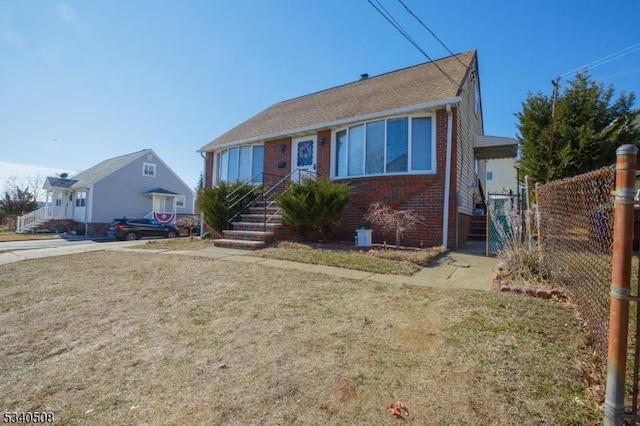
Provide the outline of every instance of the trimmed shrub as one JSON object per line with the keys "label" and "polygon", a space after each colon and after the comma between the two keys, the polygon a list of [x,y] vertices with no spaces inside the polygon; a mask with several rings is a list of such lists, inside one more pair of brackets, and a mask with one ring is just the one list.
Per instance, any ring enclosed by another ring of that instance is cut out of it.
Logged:
{"label": "trimmed shrub", "polygon": [[319,239],[328,239],[334,236],[339,225],[338,217],[349,201],[350,197],[350,188],[345,184],[332,183],[327,177],[321,177],[317,179],[306,177],[299,183],[292,183],[283,194],[278,197],[277,204],[282,210],[283,221],[299,232],[308,237]]}
{"label": "trimmed shrub", "polygon": [[[205,223],[218,232],[228,229],[227,217],[232,218],[247,208],[257,197],[260,192],[260,187],[249,186],[239,182],[234,183],[220,182],[213,188],[204,188],[199,192],[197,200],[198,207],[202,211]],[[233,200],[242,199],[244,200],[234,206],[227,212],[229,204],[233,204]],[[233,199],[228,201],[230,194],[233,194]]]}

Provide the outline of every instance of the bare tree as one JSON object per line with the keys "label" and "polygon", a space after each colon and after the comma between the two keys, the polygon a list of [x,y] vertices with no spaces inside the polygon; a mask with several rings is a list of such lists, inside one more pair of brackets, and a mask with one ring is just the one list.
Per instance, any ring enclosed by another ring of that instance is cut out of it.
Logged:
{"label": "bare tree", "polygon": [[36,202],[41,200],[39,198],[43,192],[43,188],[44,180],[41,175],[37,175],[37,176],[28,178],[27,187],[30,191],[34,198]]}
{"label": "bare tree", "polygon": [[396,243],[396,247],[399,247],[401,238],[404,232],[415,229],[420,222],[424,218],[414,210],[394,210],[382,203],[374,203],[369,207],[366,219],[373,224],[381,227],[384,232],[388,232],[395,233]]}

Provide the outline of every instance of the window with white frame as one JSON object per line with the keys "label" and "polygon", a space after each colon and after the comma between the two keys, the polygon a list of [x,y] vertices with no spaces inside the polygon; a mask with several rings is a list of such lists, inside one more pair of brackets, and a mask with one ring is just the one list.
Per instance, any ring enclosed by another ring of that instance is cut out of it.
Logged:
{"label": "window with white frame", "polygon": [[259,184],[263,181],[262,173],[264,165],[264,145],[248,145],[222,150],[217,153],[216,167],[217,173],[217,181],[234,182],[238,181],[245,182],[252,180],[252,183]]}
{"label": "window with white frame", "polygon": [[76,192],[75,205],[77,207],[86,207],[86,199],[87,193],[83,191],[79,191],[81,192]]}
{"label": "window with white frame", "polygon": [[143,165],[143,174],[144,176],[155,177],[156,175],[156,165],[157,164],[153,163],[144,162]]}
{"label": "window with white frame", "polygon": [[183,195],[176,198],[176,207],[179,208],[184,208],[185,206],[185,196]]}
{"label": "window with white frame", "polygon": [[348,127],[335,133],[335,146],[333,162],[333,177],[339,178],[348,177],[392,174],[431,173],[435,172],[435,127],[432,122],[432,115],[426,116],[398,117],[368,122]]}

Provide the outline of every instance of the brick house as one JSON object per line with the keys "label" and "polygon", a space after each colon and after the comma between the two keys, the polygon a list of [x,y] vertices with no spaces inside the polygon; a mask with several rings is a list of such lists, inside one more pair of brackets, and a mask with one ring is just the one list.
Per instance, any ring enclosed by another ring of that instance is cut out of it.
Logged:
{"label": "brick house", "polygon": [[[205,186],[210,187],[220,181],[252,181],[269,186],[285,175],[294,181],[304,174],[327,176],[336,182],[346,182],[351,186],[352,200],[341,216],[342,240],[353,241],[355,230],[372,202],[383,202],[395,209],[415,209],[425,218],[424,225],[403,237],[403,244],[419,247],[443,245],[453,248],[466,241],[475,203],[481,200],[485,158],[515,157],[516,141],[512,139],[484,137],[477,54],[475,50],[372,77],[365,74],[357,81],[275,104],[208,143],[199,150],[205,158]],[[381,242],[382,233],[374,228],[374,242]]]}

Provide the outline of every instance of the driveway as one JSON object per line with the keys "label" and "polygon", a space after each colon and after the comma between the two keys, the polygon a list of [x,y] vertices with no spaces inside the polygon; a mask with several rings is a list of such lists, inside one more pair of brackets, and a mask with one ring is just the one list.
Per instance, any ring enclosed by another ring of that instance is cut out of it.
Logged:
{"label": "driveway", "polygon": [[0,251],[10,251],[30,249],[52,248],[59,247],[65,247],[79,245],[104,243],[105,242],[113,241],[112,239],[102,238],[91,239],[87,238],[67,239],[57,238],[55,239],[29,240],[23,241],[0,242]]}
{"label": "driveway", "polygon": [[131,245],[140,244],[140,241],[116,241],[103,239],[101,240],[81,239],[73,241],[56,239],[54,240],[42,240],[10,242],[0,243],[0,265],[12,263],[36,258],[51,257],[103,250],[121,249]]}

